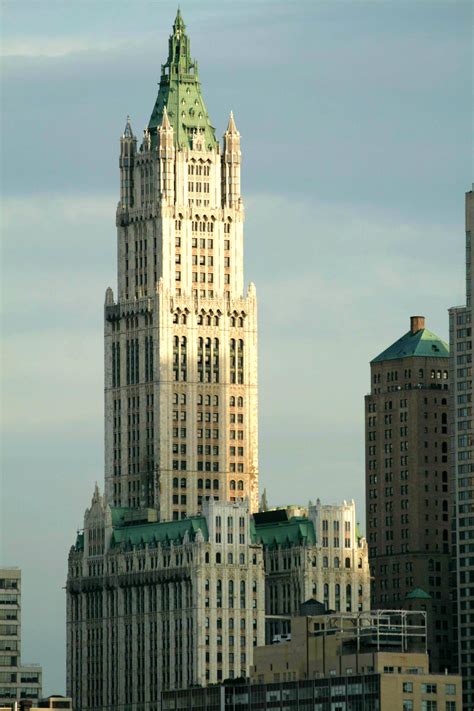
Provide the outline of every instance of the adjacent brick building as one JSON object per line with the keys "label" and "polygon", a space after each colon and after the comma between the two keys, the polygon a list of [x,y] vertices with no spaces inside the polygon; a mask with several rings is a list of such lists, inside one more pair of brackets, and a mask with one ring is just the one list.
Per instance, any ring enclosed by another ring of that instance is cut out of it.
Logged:
{"label": "adjacent brick building", "polygon": [[432,671],[452,669],[452,632],[449,590],[450,541],[450,513],[449,436],[448,423],[449,349],[445,342],[426,328],[424,316],[413,316],[410,321],[410,330],[371,362],[371,391],[365,399],[366,445],[366,524],[370,563],[373,576],[372,608],[401,607],[428,611],[428,646]]}

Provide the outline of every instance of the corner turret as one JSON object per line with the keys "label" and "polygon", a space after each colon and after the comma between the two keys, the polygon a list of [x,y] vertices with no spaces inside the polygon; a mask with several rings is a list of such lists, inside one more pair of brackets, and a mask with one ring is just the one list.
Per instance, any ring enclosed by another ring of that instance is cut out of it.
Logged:
{"label": "corner turret", "polygon": [[137,142],[136,138],[133,133],[130,118],[128,115],[123,135],[120,140],[120,156],[119,163],[120,167],[121,195],[119,207],[123,212],[133,207],[134,202],[134,181],[133,177],[134,171]]}
{"label": "corner turret", "polygon": [[222,193],[223,205],[229,207],[239,207],[241,195],[240,188],[240,166],[241,162],[240,135],[236,127],[233,112],[231,111],[226,131],[223,138],[222,171]]}

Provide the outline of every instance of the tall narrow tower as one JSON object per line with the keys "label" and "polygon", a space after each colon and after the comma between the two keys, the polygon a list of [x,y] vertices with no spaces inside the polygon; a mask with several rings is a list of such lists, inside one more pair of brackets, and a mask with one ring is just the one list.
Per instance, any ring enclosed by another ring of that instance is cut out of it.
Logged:
{"label": "tall narrow tower", "polygon": [[221,148],[202,99],[197,63],[190,57],[190,42],[179,10],[169,40],[168,60],[162,67],[158,96],[139,148],[128,119],[120,144],[121,191],[117,211],[118,295],[107,289],[105,303],[105,479],[107,499],[115,506],[157,508],[161,520],[180,519],[198,513],[205,498],[235,501],[249,498],[251,510],[258,509],[257,355],[257,326],[256,293],[252,283],[244,294],[243,255],[243,231],[244,211],[240,191],[240,136],[231,113]]}
{"label": "tall narrow tower", "polygon": [[454,588],[456,592],[455,607],[455,626],[457,637],[457,656],[458,668],[463,678],[463,707],[466,711],[474,707],[474,629],[472,611],[474,607],[474,502],[474,432],[472,406],[474,398],[472,368],[473,349],[472,328],[474,317],[474,269],[472,265],[472,236],[474,229],[474,186],[466,193],[465,200],[466,260],[466,304],[449,309],[450,323],[450,375],[453,384],[450,401],[451,449],[451,468],[454,499],[453,536]]}

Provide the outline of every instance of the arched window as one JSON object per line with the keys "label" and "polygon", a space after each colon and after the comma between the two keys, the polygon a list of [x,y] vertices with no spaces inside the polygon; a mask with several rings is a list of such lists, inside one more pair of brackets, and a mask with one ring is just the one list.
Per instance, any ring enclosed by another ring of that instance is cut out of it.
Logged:
{"label": "arched window", "polygon": [[215,557],[216,563],[217,564],[221,564],[221,554],[222,553],[218,552]]}
{"label": "arched window", "polygon": [[351,562],[349,557],[346,557],[345,560],[345,568],[350,568],[351,566]]}
{"label": "arched window", "polygon": [[231,490],[235,490],[236,488],[236,484],[235,480],[231,480],[230,483],[230,488]]}
{"label": "arched window", "polygon": [[181,488],[186,488],[187,485],[186,478],[181,478],[181,483],[180,481]]}
{"label": "arched window", "polygon": [[340,561],[339,557],[335,557],[334,562],[334,566],[335,568],[339,568],[340,566]]}
{"label": "arched window", "polygon": [[202,489],[203,487],[203,479],[198,479],[198,489]]}
{"label": "arched window", "polygon": [[233,555],[230,551],[227,556],[227,560],[228,564],[232,565],[233,563]]}
{"label": "arched window", "polygon": [[179,484],[179,482],[178,478],[173,478],[173,488],[178,488]]}
{"label": "arched window", "polygon": [[216,479],[214,479],[213,482],[213,489],[216,490],[219,488],[219,481]]}
{"label": "arched window", "polygon": [[210,479],[206,479],[205,482],[205,488],[207,489],[211,489],[211,481]]}
{"label": "arched window", "polygon": [[424,373],[423,369],[420,368],[419,371],[419,378],[423,378],[424,377]]}
{"label": "arched window", "polygon": [[244,484],[242,480],[239,480],[238,483],[238,487],[237,487],[239,491],[243,491],[244,487]]}
{"label": "arched window", "polygon": [[245,555],[244,553],[240,553],[239,556],[239,564],[241,565],[245,564]]}
{"label": "arched window", "polygon": [[213,404],[214,406],[218,406],[219,402],[219,399],[217,395],[214,395],[213,398]]}
{"label": "arched window", "polygon": [[208,564],[209,564],[210,561],[209,556],[209,552],[206,552],[205,555],[205,563]]}
{"label": "arched window", "polygon": [[235,407],[236,401],[235,397],[233,396],[231,396],[229,401],[230,407]]}
{"label": "arched window", "polygon": [[329,586],[326,582],[324,585],[324,602],[327,606],[329,603]]}
{"label": "arched window", "polygon": [[327,568],[328,566],[328,558],[329,557],[325,556],[323,558],[323,568]]}
{"label": "arched window", "polygon": [[347,584],[346,587],[346,611],[351,613],[352,609],[352,588],[351,584]]}
{"label": "arched window", "polygon": [[238,405],[238,407],[243,407],[243,397],[238,397],[237,403]]}

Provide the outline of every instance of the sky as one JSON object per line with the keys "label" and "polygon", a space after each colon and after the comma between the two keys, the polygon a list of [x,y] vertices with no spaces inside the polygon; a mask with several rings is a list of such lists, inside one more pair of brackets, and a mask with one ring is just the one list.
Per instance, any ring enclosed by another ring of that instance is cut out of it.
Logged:
{"label": "sky", "polygon": [[[472,183],[472,3],[462,0],[218,0],[181,0],[181,9],[199,67],[204,99],[218,136],[223,135],[231,109],[242,137],[242,186],[246,210],[245,243],[246,280],[256,282],[259,303],[260,480],[271,504],[356,501],[358,518],[364,528],[364,395],[369,391],[369,361],[408,330],[410,314],[426,315],[428,328],[448,339],[448,307],[464,303],[464,194]],[[164,0],[3,0],[1,7],[2,370],[2,448],[0,564],[21,566],[23,577],[23,660],[44,665],[44,693],[65,691],[65,585],[68,555],[96,482],[103,482],[103,303],[106,286],[115,287],[115,208],[119,197],[118,148],[128,113],[136,135],[141,135],[152,110],[177,4]]]}

